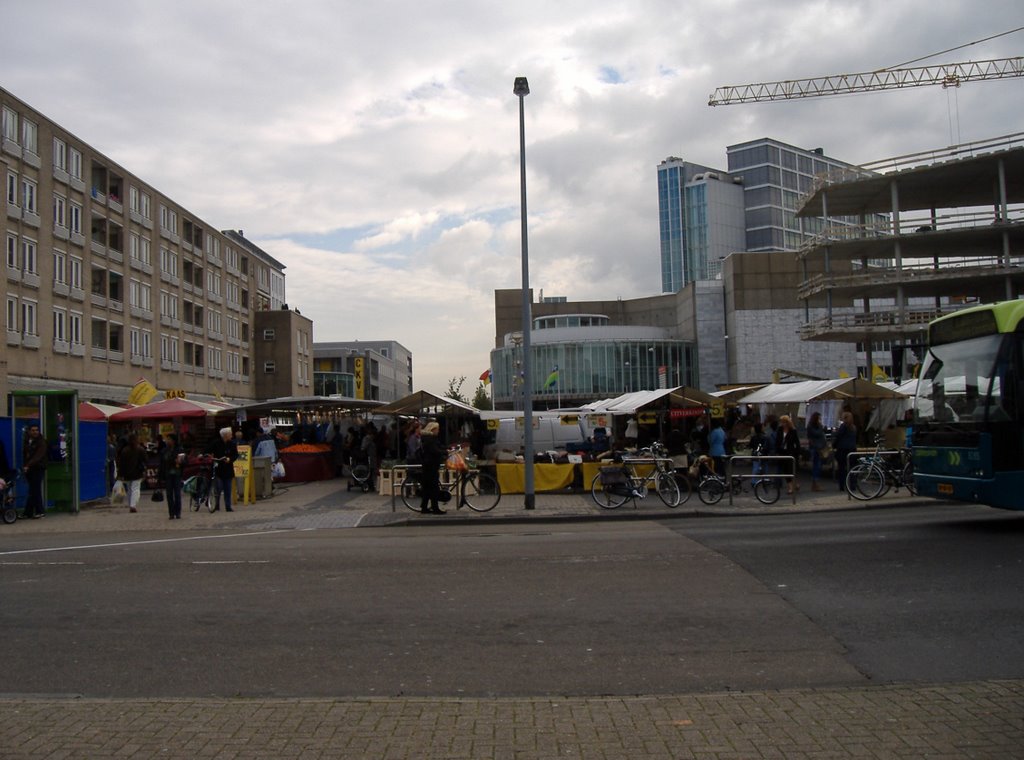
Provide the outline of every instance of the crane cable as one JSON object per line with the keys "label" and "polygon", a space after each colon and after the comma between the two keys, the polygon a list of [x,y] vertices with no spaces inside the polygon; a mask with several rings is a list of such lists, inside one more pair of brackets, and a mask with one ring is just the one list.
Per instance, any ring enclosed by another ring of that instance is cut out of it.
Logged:
{"label": "crane cable", "polygon": [[903,67],[941,55],[1004,36],[1024,30],[1024,26],[1010,30],[981,39],[928,55],[889,67],[879,69],[879,71],[887,71],[891,69]]}

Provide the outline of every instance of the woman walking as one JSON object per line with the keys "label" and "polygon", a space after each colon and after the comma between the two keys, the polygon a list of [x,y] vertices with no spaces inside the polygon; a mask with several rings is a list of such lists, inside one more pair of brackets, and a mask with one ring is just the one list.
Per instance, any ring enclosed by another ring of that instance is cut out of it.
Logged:
{"label": "woman walking", "polygon": [[169,516],[169,519],[180,519],[182,508],[181,498],[182,486],[182,467],[185,457],[184,451],[180,445],[177,434],[169,433],[164,437],[165,445],[161,451],[160,466],[160,478],[164,484]]}
{"label": "woman walking", "polygon": [[833,447],[835,452],[837,477],[839,490],[846,490],[846,480],[849,455],[857,449],[857,429],[851,412],[844,412],[841,417],[842,421],[833,439]]}
{"label": "woman walking", "polygon": [[142,480],[145,475],[145,451],[139,441],[137,434],[131,433],[126,442],[119,452],[117,458],[117,469],[119,477],[124,485],[129,509],[133,513],[137,513],[140,497]]}
{"label": "woman walking", "polygon": [[787,492],[791,494],[800,487],[796,479],[797,470],[801,453],[801,446],[799,436],[794,427],[791,418],[786,414],[779,417],[778,442],[778,454],[793,458],[789,461],[783,461],[781,470],[783,474],[788,474],[792,476],[787,484]]}
{"label": "woman walking", "polygon": [[811,453],[812,467],[812,491],[822,491],[821,486],[818,482],[821,476],[822,464],[822,454],[827,444],[825,430],[821,422],[821,412],[813,412],[807,427],[808,447]]}

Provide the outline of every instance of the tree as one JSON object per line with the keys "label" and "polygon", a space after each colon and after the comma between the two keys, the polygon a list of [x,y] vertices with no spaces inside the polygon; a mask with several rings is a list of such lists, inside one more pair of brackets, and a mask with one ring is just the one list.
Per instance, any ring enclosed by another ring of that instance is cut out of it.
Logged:
{"label": "tree", "polygon": [[492,403],[486,387],[483,383],[478,383],[472,403],[475,408],[482,410],[492,410]]}
{"label": "tree", "polygon": [[469,401],[462,395],[462,388],[466,380],[466,376],[461,376],[459,377],[454,377],[449,380],[447,391],[444,394],[444,396],[461,402],[469,405]]}

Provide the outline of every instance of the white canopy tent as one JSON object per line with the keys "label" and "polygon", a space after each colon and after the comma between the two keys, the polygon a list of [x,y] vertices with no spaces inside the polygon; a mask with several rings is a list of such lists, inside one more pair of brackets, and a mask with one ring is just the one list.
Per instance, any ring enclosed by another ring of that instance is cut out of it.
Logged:
{"label": "white canopy tent", "polygon": [[[866,404],[875,409],[888,408],[884,416],[900,414],[899,408],[907,402],[907,394],[858,378],[841,378],[829,380],[812,380],[790,383],[772,383],[738,399],[737,403],[758,405],[760,417],[764,419],[770,414],[789,414],[794,417],[807,419],[817,411],[822,414],[822,424],[828,427],[836,427],[844,405]],[[873,422],[869,422],[868,427],[878,427]]]}

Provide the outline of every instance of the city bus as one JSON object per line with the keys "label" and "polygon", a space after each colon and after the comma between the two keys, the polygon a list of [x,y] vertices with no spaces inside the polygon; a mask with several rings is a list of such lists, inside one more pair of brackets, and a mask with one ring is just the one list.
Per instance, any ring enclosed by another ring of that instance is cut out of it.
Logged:
{"label": "city bus", "polygon": [[1024,510],[1024,329],[1024,299],[973,307],[937,319],[928,326],[929,347],[919,375],[912,437],[915,480],[918,493],[933,497],[978,503],[1006,509]]}

